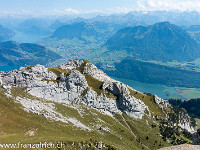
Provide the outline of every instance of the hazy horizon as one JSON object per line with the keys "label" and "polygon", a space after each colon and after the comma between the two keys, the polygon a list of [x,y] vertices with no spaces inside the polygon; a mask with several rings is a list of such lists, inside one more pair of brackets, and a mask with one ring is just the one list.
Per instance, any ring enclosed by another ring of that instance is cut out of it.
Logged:
{"label": "hazy horizon", "polygon": [[158,10],[175,11],[196,11],[200,12],[200,1],[194,0],[196,1],[190,0],[160,0],[159,2],[156,0],[108,0],[110,1],[102,0],[94,0],[96,1],[88,0],[81,1],[79,0],[28,0],[30,1],[24,0],[0,0],[0,17],[22,17],[27,16],[34,17],[51,16],[55,16],[72,15],[79,16],[83,15],[87,17],[87,15],[92,14],[110,14],[123,13],[127,13],[131,11],[154,11]]}

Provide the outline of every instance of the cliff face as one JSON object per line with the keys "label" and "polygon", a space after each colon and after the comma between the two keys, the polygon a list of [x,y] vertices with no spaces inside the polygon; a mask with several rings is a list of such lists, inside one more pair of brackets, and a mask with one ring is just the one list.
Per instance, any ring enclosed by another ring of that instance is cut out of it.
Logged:
{"label": "cliff face", "polygon": [[[142,119],[143,115],[151,116],[148,106],[145,105],[144,102],[130,94],[130,90],[134,90],[132,88],[118,81],[112,79],[99,69],[91,63],[85,60],[77,61],[79,60],[71,60],[65,64],[61,65],[57,68],[46,68],[42,65],[38,65],[27,67],[22,67],[17,70],[6,72],[0,72],[1,82],[0,80],[1,85],[7,85],[21,88],[25,88],[28,93],[34,96],[56,102],[70,104],[78,101],[88,106],[97,110],[111,115],[117,113],[121,113],[123,112],[132,117]],[[189,121],[189,116],[182,119],[178,125],[185,128],[189,131],[193,131],[193,127],[190,127]],[[168,102],[161,99],[156,96],[155,100],[159,107],[163,109],[171,106]],[[184,121],[185,118],[188,121]]]}
{"label": "cliff face", "polygon": [[[114,127],[105,122],[101,120],[97,123],[91,122],[82,119],[95,113],[87,113],[89,108],[90,111],[94,110],[112,118],[112,124],[120,123],[120,128],[124,128],[122,133],[116,137],[123,136],[124,129],[128,130],[130,135],[137,141],[142,137],[146,140],[148,140],[149,136],[155,136],[157,139],[154,144],[158,146],[153,146],[153,143],[146,141],[139,142],[141,147],[145,147],[144,143],[152,149],[157,148],[162,146],[158,141],[166,138],[171,139],[172,135],[168,136],[168,130],[173,131],[179,136],[181,137],[179,131],[183,131],[185,129],[190,132],[193,132],[196,125],[193,125],[190,117],[185,110],[177,110],[170,104],[166,101],[156,96],[151,95],[147,95],[135,90],[128,86],[107,76],[104,72],[100,70],[90,62],[85,60],[72,60],[56,68],[46,68],[42,65],[38,65],[27,67],[22,67],[16,70],[5,72],[0,72],[0,85],[7,97],[14,100],[14,102],[19,103],[26,112],[41,115],[48,120],[52,120],[57,122],[61,122],[67,125],[73,124],[72,125],[82,130],[89,132],[94,132],[100,128],[103,132],[107,132],[110,134],[114,134],[117,128],[111,129]],[[76,110],[79,117],[70,117],[72,114],[67,111],[72,108]],[[145,129],[140,129],[136,124],[136,122],[144,122],[141,124],[137,123],[140,127],[145,126],[149,133],[141,133],[141,131]],[[104,127],[99,126],[103,123]],[[146,134],[150,134],[149,135],[145,137]]]}
{"label": "cliff face", "polygon": [[130,95],[130,91],[128,89],[130,87],[112,79],[100,70],[95,67],[92,63],[83,60],[79,61],[73,60],[55,69],[50,69],[43,67],[45,66],[38,65],[26,68],[21,68],[18,70],[7,72],[1,72],[1,84],[9,85],[14,86],[21,88],[26,88],[27,92],[34,96],[61,103],[69,104],[78,101],[84,104],[103,112],[112,114],[124,112],[133,117],[141,119],[144,115],[145,109],[149,116],[150,114],[148,107],[140,100]]}

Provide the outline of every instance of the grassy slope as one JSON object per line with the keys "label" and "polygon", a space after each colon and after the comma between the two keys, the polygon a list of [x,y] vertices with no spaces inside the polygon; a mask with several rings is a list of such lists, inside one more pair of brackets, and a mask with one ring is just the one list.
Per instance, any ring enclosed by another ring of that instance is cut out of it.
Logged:
{"label": "grassy slope", "polygon": [[198,128],[200,128],[200,119],[196,118],[195,119],[197,123]]}
{"label": "grassy slope", "polygon": [[142,100],[145,104],[146,105],[148,106],[150,111],[152,114],[152,115],[161,117],[165,117],[165,115],[161,109],[156,105],[155,104],[153,99],[153,95],[148,95],[135,91],[131,89],[129,89],[131,95],[132,95],[136,98]]}
{"label": "grassy slope", "polygon": [[[106,144],[118,149],[126,150],[137,149],[157,149],[171,144],[165,143],[160,135],[159,126],[154,123],[155,119],[147,117],[145,117],[141,120],[134,119],[124,114],[116,114],[113,118],[107,115],[102,114],[95,110],[87,107],[81,104],[73,104],[82,110],[80,115],[77,109],[75,109],[69,106],[53,102],[50,103],[55,103],[56,111],[60,113],[64,116],[75,118],[85,125],[93,129],[93,131],[86,131],[76,127],[69,123],[67,126],[61,122],[57,122],[50,120],[48,120],[40,115],[36,115],[32,113],[28,113],[23,110],[21,105],[16,103],[11,99],[7,98],[4,94],[5,90],[0,88],[0,123],[3,125],[0,125],[0,139],[1,143],[18,143],[19,141],[22,143],[32,143],[47,142],[62,141],[68,144],[68,148],[70,147],[70,143],[74,142],[78,144],[82,141],[85,143],[93,143],[90,141],[101,141]],[[131,94],[135,97],[142,100],[149,108],[153,116],[157,116],[160,118],[165,117],[165,115],[161,109],[155,104],[153,99],[153,95],[148,95],[129,89]],[[109,96],[114,98],[113,95],[110,95],[104,91],[100,90],[102,83],[96,79],[86,74],[86,79],[88,82],[89,86],[99,94],[101,93],[109,97]],[[30,95],[25,92],[25,89],[13,88],[12,91],[12,95],[15,97],[19,96],[21,97],[40,100],[43,101],[43,99],[39,99]],[[54,74],[60,75],[60,73],[64,73],[68,74],[70,72],[66,72],[58,68],[52,68],[48,70],[56,73]],[[35,130],[36,135],[32,137],[25,135],[25,133],[30,130]],[[109,127],[109,132],[104,129]],[[81,71],[83,66],[77,69]]]}
{"label": "grassy slope", "polygon": [[[138,142],[136,138],[131,134],[129,130],[125,125],[122,119],[118,121],[111,117],[100,113],[95,110],[86,107],[81,104],[83,111],[84,109],[83,117],[81,117],[77,110],[63,105],[55,103],[58,112],[68,116],[76,118],[84,124],[90,127],[96,126],[96,124],[100,124],[102,128],[96,128],[90,132],[82,130],[71,125],[66,126],[63,122],[57,122],[48,120],[40,115],[36,115],[32,113],[28,113],[23,110],[20,104],[15,103],[12,99],[7,98],[3,93],[6,92],[0,88],[0,111],[1,115],[0,120],[1,125],[0,128],[0,139],[1,143],[18,143],[19,141],[22,143],[34,143],[56,141],[63,141],[68,144],[74,142],[78,143],[82,141],[84,142],[88,142],[92,139],[93,141],[97,140],[112,146],[118,149],[142,149],[142,147],[146,149],[142,144]],[[140,128],[141,125],[147,129],[150,136],[151,132],[151,129],[148,129],[147,125],[143,122],[138,122],[132,118],[128,118],[135,122],[137,128],[135,129],[138,134],[143,133],[143,128]],[[20,93],[21,96],[28,96],[29,98],[32,97],[27,95],[20,89],[16,89],[12,91],[14,96]],[[31,137],[24,134],[31,129],[36,131],[36,136]],[[109,132],[103,130],[104,127],[108,127],[111,131]],[[150,148],[155,150],[158,146]],[[144,143],[149,146],[148,142]],[[157,133],[154,131],[155,135]]]}

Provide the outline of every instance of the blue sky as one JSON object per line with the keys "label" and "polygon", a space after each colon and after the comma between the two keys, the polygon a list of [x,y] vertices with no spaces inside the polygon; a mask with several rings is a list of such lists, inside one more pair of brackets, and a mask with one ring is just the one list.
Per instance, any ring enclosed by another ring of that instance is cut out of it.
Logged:
{"label": "blue sky", "polygon": [[90,11],[95,10],[104,11],[108,11],[109,9],[113,9],[118,7],[123,8],[129,8],[127,7],[133,8],[135,7],[136,9],[137,1],[135,0],[0,0],[0,10],[3,11],[19,11],[24,10],[36,12],[40,11],[44,11],[63,10],[71,8],[71,9],[79,11]]}
{"label": "blue sky", "polygon": [[130,11],[137,10],[141,10],[145,11],[152,10],[178,10],[182,11],[189,10],[189,11],[194,10],[200,11],[200,0],[0,0],[0,15],[56,15],[77,14],[98,13],[104,13],[108,14],[113,13],[119,13],[123,12],[126,13]]}
{"label": "blue sky", "polygon": [[81,9],[100,9],[116,7],[128,7],[131,5],[136,5],[138,1],[134,0],[0,0],[0,8],[5,10],[5,9],[9,8],[14,9],[19,9],[26,8],[34,10],[32,9],[62,9],[66,8]]}

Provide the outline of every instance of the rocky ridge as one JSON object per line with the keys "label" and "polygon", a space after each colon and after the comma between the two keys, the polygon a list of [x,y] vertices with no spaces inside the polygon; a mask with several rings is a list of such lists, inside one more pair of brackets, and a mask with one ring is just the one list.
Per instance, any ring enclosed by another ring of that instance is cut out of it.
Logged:
{"label": "rocky ridge", "polygon": [[200,148],[200,127],[197,131],[197,133],[196,131],[193,135],[193,144],[195,145],[199,145],[199,150]]}
{"label": "rocky ridge", "polygon": [[[117,113],[121,114],[124,113],[131,117],[138,119],[141,119],[145,116],[152,116],[151,112],[148,106],[141,100],[136,98],[130,91],[136,91],[128,86],[116,80],[112,79],[90,62],[85,60],[71,60],[65,64],[61,65],[57,68],[46,68],[42,65],[38,65],[27,67],[20,67],[19,69],[7,72],[0,72],[0,84],[4,89],[8,89],[6,93],[8,97],[11,96],[10,92],[13,87],[22,88],[28,93],[33,96],[53,102],[61,103],[67,105],[74,103],[81,103],[85,105],[95,109],[101,112],[112,116]],[[15,102],[21,103],[26,111],[30,111],[36,113],[40,113],[45,110],[47,112],[45,115],[46,117],[51,119],[58,120],[57,116],[62,119],[59,121],[66,122],[70,121],[74,124],[79,124],[81,128],[85,129],[90,130],[90,129],[77,121],[71,118],[67,118],[56,113],[53,109],[54,104],[44,103],[42,105],[37,101],[28,100],[24,100],[23,97],[17,97]],[[180,118],[178,124],[178,126],[189,131],[190,132],[194,132],[194,128],[191,124],[189,115],[182,117],[180,113]],[[167,117],[164,118],[168,119],[166,108],[170,108],[171,106],[168,102],[156,96],[155,95],[154,100],[157,106],[155,106],[161,108]]]}
{"label": "rocky ridge", "polygon": [[193,135],[193,143],[192,144],[194,145],[186,144],[175,146],[167,147],[159,149],[160,150],[173,150],[171,149],[176,150],[200,150],[200,129],[198,129],[197,132],[196,131]]}

